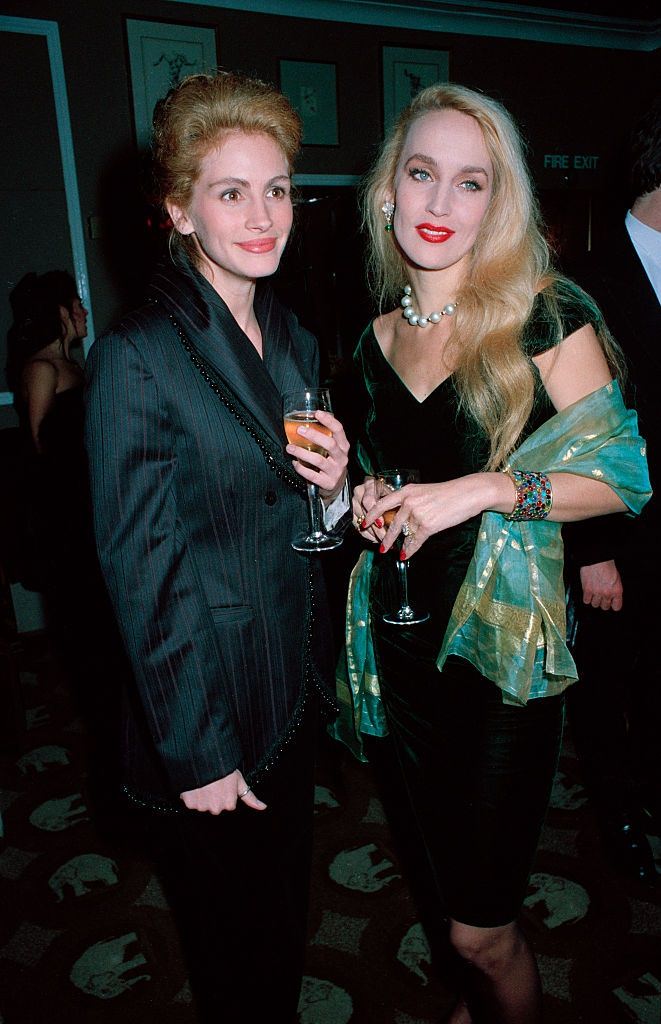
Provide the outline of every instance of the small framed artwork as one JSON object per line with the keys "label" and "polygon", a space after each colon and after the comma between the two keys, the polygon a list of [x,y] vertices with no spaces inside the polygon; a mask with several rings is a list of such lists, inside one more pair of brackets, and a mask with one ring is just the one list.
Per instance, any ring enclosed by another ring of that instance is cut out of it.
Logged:
{"label": "small framed artwork", "polygon": [[215,70],[217,66],[216,37],[214,28],[138,20],[127,18],[126,25],[136,136],[139,148],[146,147],[149,143],[154,108],[158,100],[162,98],[185,77],[191,74]]}
{"label": "small framed artwork", "polygon": [[384,109],[384,128],[388,131],[398,115],[422,89],[437,82],[447,81],[449,73],[449,51],[389,47],[385,46],[382,53]]}
{"label": "small framed artwork", "polygon": [[335,63],[318,63],[299,60],[280,60],[280,83],[281,89],[301,116],[303,124],[303,145],[332,146],[339,146],[336,67]]}

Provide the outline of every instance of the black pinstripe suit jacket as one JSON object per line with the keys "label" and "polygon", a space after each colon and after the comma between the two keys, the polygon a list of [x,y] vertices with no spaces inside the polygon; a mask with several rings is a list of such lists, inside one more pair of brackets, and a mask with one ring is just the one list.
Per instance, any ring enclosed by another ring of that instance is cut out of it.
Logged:
{"label": "black pinstripe suit jacket", "polygon": [[317,562],[292,551],[289,540],[306,522],[306,497],[290,467],[282,424],[281,395],[287,389],[317,382],[317,343],[278,302],[267,284],[258,285],[255,306],[265,342],[263,362],[212,287],[192,268],[167,266],[156,274],[147,304],[97,340],[90,353],[86,438],[90,467],[97,546],[107,585],[135,676],[135,687],[127,694],[122,732],[127,792],[146,803],[178,806],[178,793],[210,783],[240,767],[250,784],[266,771],[296,725],[309,685],[325,690],[330,646],[322,580]]}

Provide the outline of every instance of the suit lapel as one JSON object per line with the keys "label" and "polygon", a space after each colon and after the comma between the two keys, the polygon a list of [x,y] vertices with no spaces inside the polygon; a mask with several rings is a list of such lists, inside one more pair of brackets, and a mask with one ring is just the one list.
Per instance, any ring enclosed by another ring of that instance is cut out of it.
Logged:
{"label": "suit lapel", "polygon": [[608,269],[609,276],[614,284],[628,320],[627,333],[633,344],[655,365],[661,365],[661,347],[658,340],[661,335],[661,307],[647,274],[639,258],[627,232],[623,231],[623,237],[617,247],[618,260],[613,262]]}
{"label": "suit lapel", "polygon": [[305,367],[301,361],[301,355],[292,326],[293,317],[286,313],[270,286],[265,282],[258,282],[255,300],[255,308],[264,341],[264,364],[270,378],[273,382],[279,396],[292,389],[316,385],[317,381],[311,377],[310,369]]}
{"label": "suit lapel", "polygon": [[[192,268],[161,266],[154,276],[150,290],[153,298],[163,306],[198,352],[274,440],[284,446],[284,434],[281,411],[281,395],[265,364],[250,341],[238,325],[224,302],[202,275]],[[272,331],[272,324],[259,318],[264,338],[283,331]],[[265,313],[275,312],[271,303],[266,302]]]}
{"label": "suit lapel", "polygon": [[623,252],[627,278],[626,284],[630,287],[633,300],[641,317],[648,322],[655,318],[658,327],[661,308],[658,299],[645,269],[628,235],[626,248]]}

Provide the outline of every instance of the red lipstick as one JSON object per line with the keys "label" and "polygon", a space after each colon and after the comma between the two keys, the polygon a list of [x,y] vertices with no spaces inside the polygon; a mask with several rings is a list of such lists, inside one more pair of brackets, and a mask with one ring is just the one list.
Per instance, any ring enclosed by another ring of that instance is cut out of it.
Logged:
{"label": "red lipstick", "polygon": [[454,235],[454,231],[444,226],[437,226],[427,223],[422,223],[416,226],[416,230],[422,239],[427,242],[434,244],[442,243],[448,240]]}
{"label": "red lipstick", "polygon": [[238,246],[246,251],[257,254],[267,253],[272,251],[276,245],[276,237],[267,237],[243,242],[236,243]]}

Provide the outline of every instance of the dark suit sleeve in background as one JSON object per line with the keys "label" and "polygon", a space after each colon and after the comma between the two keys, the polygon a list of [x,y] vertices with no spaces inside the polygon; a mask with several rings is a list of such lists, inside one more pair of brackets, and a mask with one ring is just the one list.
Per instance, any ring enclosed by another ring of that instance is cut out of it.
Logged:
{"label": "dark suit sleeve in background", "polygon": [[[626,362],[630,364],[631,356],[632,311],[626,307],[626,302],[631,300],[626,282],[632,265],[644,273],[623,224],[615,232],[612,250],[604,254],[590,253],[568,269],[571,275],[597,303],[608,328],[622,348]],[[638,527],[636,521],[628,515],[618,513],[563,525],[563,535],[570,569],[577,570],[581,567],[612,560],[617,564]],[[628,377],[621,383],[627,406],[636,408],[641,420],[641,413],[634,379]],[[640,423],[641,431],[645,435],[644,418]],[[629,269],[619,273],[621,265]]]}

